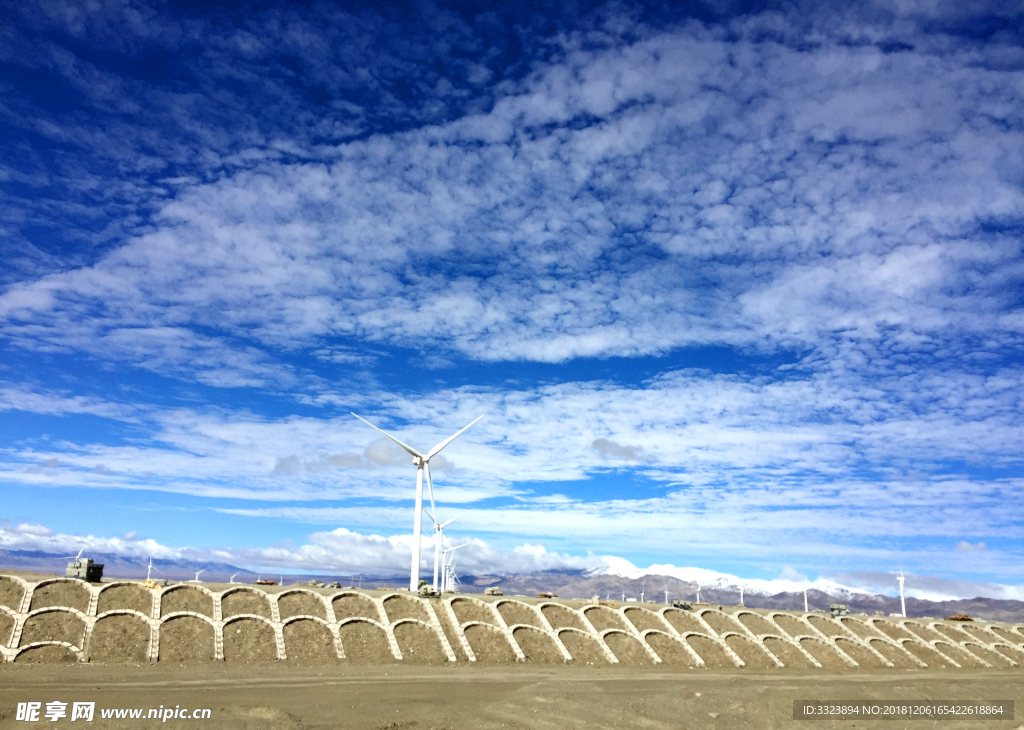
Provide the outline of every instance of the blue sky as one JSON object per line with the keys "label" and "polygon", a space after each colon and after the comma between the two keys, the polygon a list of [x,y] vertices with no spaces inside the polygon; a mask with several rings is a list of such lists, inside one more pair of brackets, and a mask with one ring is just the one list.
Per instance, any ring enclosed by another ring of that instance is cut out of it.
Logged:
{"label": "blue sky", "polygon": [[1019,3],[580,4],[149,4],[112,1],[11,3],[0,12],[0,412],[1,548],[63,548],[86,535],[94,547],[140,555],[191,550],[248,565],[322,571],[402,572],[411,528],[414,469],[405,455],[348,414],[352,410],[424,449],[483,415],[434,465],[441,517],[462,513],[454,538],[475,540],[463,559],[471,571],[593,567],[609,554],[640,564],[673,563],[748,577],[878,575],[895,571],[1001,586],[1022,597],[1024,256],[1024,12]]}

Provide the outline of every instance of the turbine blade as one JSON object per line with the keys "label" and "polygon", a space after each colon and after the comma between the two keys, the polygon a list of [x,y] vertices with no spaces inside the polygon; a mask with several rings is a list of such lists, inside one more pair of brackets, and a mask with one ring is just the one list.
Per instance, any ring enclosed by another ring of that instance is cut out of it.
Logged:
{"label": "turbine blade", "polygon": [[379,432],[410,454],[415,457],[424,458],[423,454],[394,437],[353,412],[349,412],[354,416]]}
{"label": "turbine blade", "polygon": [[436,526],[437,523],[436,516],[436,509],[434,497],[434,493],[432,483],[432,479],[429,468],[429,463],[425,460],[424,467],[428,484],[428,488],[431,506],[431,518]]}
{"label": "turbine blade", "polygon": [[427,511],[425,507],[420,508],[422,509],[423,513],[429,517],[433,522],[436,527],[438,524],[435,517],[429,512]]}
{"label": "turbine blade", "polygon": [[468,425],[447,439],[438,444],[430,450],[425,458],[429,459],[438,453],[460,435],[477,422],[483,418],[483,415],[480,416]]}
{"label": "turbine blade", "polygon": [[456,515],[458,516],[452,518],[439,526],[443,528],[447,526],[453,522],[457,519],[463,515]]}

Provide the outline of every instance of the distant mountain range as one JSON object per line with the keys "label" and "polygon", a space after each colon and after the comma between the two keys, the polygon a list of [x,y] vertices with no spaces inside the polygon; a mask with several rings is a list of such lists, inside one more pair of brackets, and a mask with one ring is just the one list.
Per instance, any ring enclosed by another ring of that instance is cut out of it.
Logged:
{"label": "distant mountain range", "polygon": [[[480,594],[486,587],[497,586],[507,595],[533,595],[548,591],[564,598],[591,598],[598,595],[601,600],[655,600],[660,603],[669,600],[695,600],[699,580],[702,601],[714,605],[735,605],[739,603],[740,589],[735,577],[698,569],[656,565],[642,571],[622,560],[623,566],[612,564],[607,571],[550,571],[533,574],[461,576],[462,591]],[[325,582],[338,581],[345,585],[404,587],[408,583],[405,577],[340,574],[294,574],[271,572],[259,574],[231,564],[210,562],[182,563],[177,561],[154,559],[154,578],[189,581],[200,570],[203,582],[226,582],[234,574],[237,582],[252,582],[258,577],[284,579],[285,583],[304,583],[314,578]],[[906,598],[908,617],[943,617],[963,612],[977,618],[1008,622],[1024,622],[1024,601],[977,597],[970,599],[938,601]],[[852,613],[896,613],[900,611],[900,598],[854,590],[819,579],[806,591],[809,608],[827,611],[832,603],[846,603]],[[770,591],[787,581],[744,581],[744,602],[747,607],[802,611],[804,605],[803,590]],[[63,575],[68,557],[37,551],[0,550],[0,568]],[[84,554],[104,566],[104,578],[145,578],[148,561],[114,554]],[[670,575],[654,572],[663,567]]]}
{"label": "distant mountain range", "polygon": [[[540,592],[552,592],[563,598],[591,598],[598,595],[601,600],[655,600],[662,604],[667,599],[695,601],[698,583],[664,575],[646,575],[636,578],[607,574],[550,572],[530,575],[482,576],[466,576],[462,578],[463,590],[476,593],[490,586],[498,586],[506,594],[535,595]],[[933,601],[911,598],[906,599],[907,616],[942,618],[963,612],[973,617],[1006,622],[1024,622],[1024,602],[979,597],[965,600]],[[828,611],[831,603],[847,604],[851,613],[899,613],[900,598],[839,589],[827,592],[812,587],[807,593],[808,608]],[[785,591],[771,594],[744,588],[744,604],[749,607],[788,610],[804,610],[804,591]],[[739,602],[740,591],[738,586],[705,587],[701,587],[701,600],[712,605],[736,606]]]}
{"label": "distant mountain range", "polygon": [[[227,563],[197,561],[190,562],[153,558],[153,579],[181,581],[194,579],[196,572],[201,571],[201,582],[227,582],[234,575],[237,582],[251,582],[261,577],[274,580],[284,579],[287,584],[307,582],[313,578],[326,582],[338,581],[344,585],[403,587],[408,585],[408,577],[384,576],[371,576],[348,573],[336,574],[294,574],[278,570],[257,572]],[[63,575],[70,557],[39,551],[0,550],[0,572],[6,569],[47,574]],[[85,552],[82,556],[104,566],[103,574],[104,578],[142,579],[146,577],[149,560],[116,554]]]}
{"label": "distant mountain range", "polygon": [[[243,577],[249,573],[243,569],[226,563],[201,562],[184,564],[180,562],[153,558],[154,572],[152,577],[180,580],[193,578],[196,571],[205,571],[202,576],[204,580],[224,578],[236,573],[242,573]],[[0,569],[7,568],[31,572],[63,574],[70,557],[39,551],[0,550]],[[125,578],[145,578],[149,561],[117,554],[106,554],[86,552],[82,556],[104,566],[104,577]]]}

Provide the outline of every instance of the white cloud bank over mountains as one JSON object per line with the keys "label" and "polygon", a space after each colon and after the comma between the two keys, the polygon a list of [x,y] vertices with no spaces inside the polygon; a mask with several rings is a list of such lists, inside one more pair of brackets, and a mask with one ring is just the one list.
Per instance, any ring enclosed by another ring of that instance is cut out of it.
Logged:
{"label": "white cloud bank over mountains", "polygon": [[[139,539],[133,532],[119,538],[58,534],[41,525],[23,524],[0,529],[0,550],[29,551],[74,555],[84,548],[85,554],[108,554],[137,560],[141,566],[150,558],[183,564],[212,562],[226,563],[255,572],[293,572],[347,576],[360,574],[377,577],[404,577],[408,572],[412,538],[407,535],[387,537],[360,534],[343,528],[309,535],[309,542],[300,546],[227,549],[204,549],[165,546],[151,539]],[[464,575],[494,575],[529,574],[545,571],[584,571],[590,575],[613,575],[635,580],[647,576],[667,576],[711,590],[724,589],[737,590],[741,584],[748,594],[770,595],[814,589],[833,595],[893,593],[894,576],[884,574],[846,576],[852,581],[820,577],[812,581],[788,567],[776,579],[748,579],[701,568],[656,564],[643,569],[622,558],[610,555],[573,555],[548,551],[541,545],[523,544],[506,553],[481,540],[473,539],[458,553],[457,572]],[[953,580],[908,574],[906,596],[939,601],[980,596],[1024,601],[1024,585],[1004,585]],[[423,540],[423,576],[427,575],[432,564],[432,542]]]}

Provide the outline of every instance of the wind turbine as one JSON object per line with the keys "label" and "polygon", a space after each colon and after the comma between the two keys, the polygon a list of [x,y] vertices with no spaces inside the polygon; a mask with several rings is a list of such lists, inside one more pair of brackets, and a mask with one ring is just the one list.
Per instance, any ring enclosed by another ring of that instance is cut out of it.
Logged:
{"label": "wind turbine", "polygon": [[453,561],[450,560],[446,561],[447,554],[456,550],[469,544],[468,542],[442,550],[442,562],[444,569],[444,575],[442,581],[442,593],[451,588],[452,566]]}
{"label": "wind turbine", "polygon": [[482,415],[453,435],[434,446],[431,450],[424,454],[405,444],[381,429],[354,413],[350,414],[370,426],[400,447],[413,457],[413,464],[417,467],[412,555],[412,563],[410,577],[410,591],[417,592],[419,585],[420,553],[423,480],[425,472],[430,493],[431,503],[433,507],[433,491],[429,468],[429,461],[456,438],[482,418]]}
{"label": "wind turbine", "polygon": [[[438,592],[438,588],[439,568],[444,568],[441,564],[441,550],[443,546],[443,529],[457,519],[460,515],[452,518],[444,523],[438,523],[434,513],[427,513],[433,523],[435,531],[434,540],[435,544],[433,589],[435,593]],[[434,507],[432,498],[432,509]]]}
{"label": "wind turbine", "polygon": [[161,573],[163,572],[153,566],[152,558],[150,556],[149,564],[147,570],[147,575],[146,579],[147,581],[151,579],[151,572],[155,570],[156,572]]}
{"label": "wind turbine", "polygon": [[229,584],[233,584],[235,582],[234,579],[241,572],[236,572],[236,573],[229,577]]}
{"label": "wind turbine", "polygon": [[742,583],[741,583],[739,587],[740,587],[740,597],[739,606],[741,607],[745,606],[744,601],[744,587]]}
{"label": "wind turbine", "polygon": [[697,585],[696,598],[696,603],[701,603],[700,596],[700,591],[702,587],[702,584],[698,583]]}
{"label": "wind turbine", "polygon": [[807,590],[808,584],[805,579],[805,587],[803,592],[804,594],[804,612],[807,613],[809,612],[808,603],[808,597]]}
{"label": "wind turbine", "polygon": [[901,609],[902,617],[906,619],[906,612],[904,594],[904,586],[905,578],[903,574],[902,568],[900,566],[900,574],[897,578],[900,588]]}
{"label": "wind turbine", "polygon": [[206,572],[206,568],[202,570],[196,571],[195,575],[194,582],[199,582],[199,576],[202,572]]}
{"label": "wind turbine", "polygon": [[455,572],[455,560],[453,559],[449,564],[447,572],[449,589],[453,592],[457,592],[457,588],[461,585]]}

